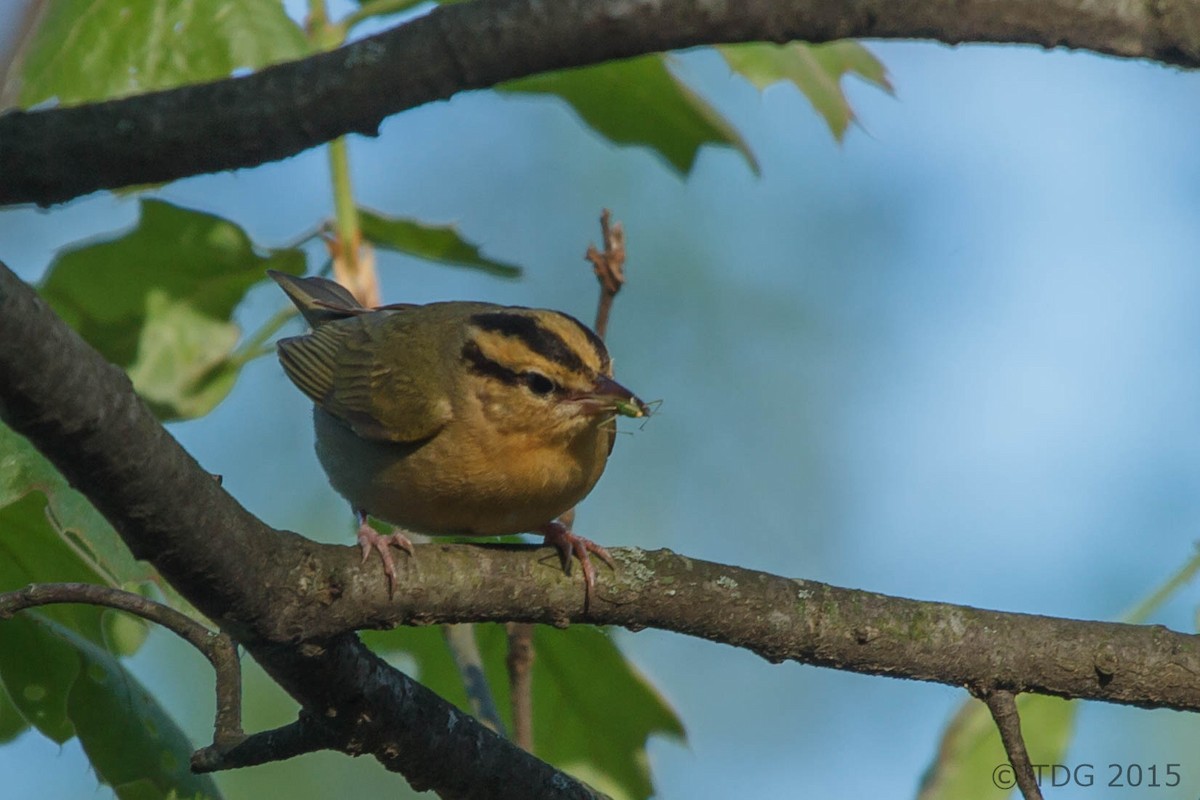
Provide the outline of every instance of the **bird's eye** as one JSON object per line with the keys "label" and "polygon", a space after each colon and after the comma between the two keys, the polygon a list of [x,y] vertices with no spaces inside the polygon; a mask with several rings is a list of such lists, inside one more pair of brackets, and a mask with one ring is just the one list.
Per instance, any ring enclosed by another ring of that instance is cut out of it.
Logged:
{"label": "bird's eye", "polygon": [[536,372],[527,372],[524,377],[526,385],[534,394],[541,395],[546,395],[552,392],[556,388],[554,382],[546,376]]}

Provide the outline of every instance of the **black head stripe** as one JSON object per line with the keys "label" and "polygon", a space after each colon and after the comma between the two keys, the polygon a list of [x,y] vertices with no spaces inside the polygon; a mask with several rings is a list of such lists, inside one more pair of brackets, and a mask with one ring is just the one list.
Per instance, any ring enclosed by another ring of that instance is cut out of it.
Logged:
{"label": "black head stripe", "polygon": [[606,369],[611,362],[607,349],[602,339],[590,328],[571,315],[561,312],[555,312],[560,316],[577,326],[584,334],[596,353],[600,361],[602,371]]}
{"label": "black head stripe", "polygon": [[486,357],[475,342],[469,341],[463,346],[462,356],[473,372],[493,378],[507,384],[517,384],[522,382],[522,377],[516,372]]}
{"label": "black head stripe", "polygon": [[534,318],[520,314],[501,312],[487,312],[472,316],[470,322],[482,330],[498,333],[503,336],[518,338],[533,352],[574,372],[587,372],[585,365],[576,353],[572,351],[559,335],[541,326]]}

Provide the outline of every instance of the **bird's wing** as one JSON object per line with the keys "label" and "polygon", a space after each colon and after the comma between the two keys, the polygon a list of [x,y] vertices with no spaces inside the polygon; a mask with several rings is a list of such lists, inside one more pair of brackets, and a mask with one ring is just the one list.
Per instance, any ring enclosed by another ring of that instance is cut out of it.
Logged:
{"label": "bird's wing", "polygon": [[421,321],[419,309],[389,313],[372,313],[325,324],[303,336],[280,340],[278,347],[279,358],[288,377],[320,408],[347,423],[361,438],[407,444],[430,438],[449,421],[452,413],[443,378],[442,354],[437,347],[426,347],[419,334]]}

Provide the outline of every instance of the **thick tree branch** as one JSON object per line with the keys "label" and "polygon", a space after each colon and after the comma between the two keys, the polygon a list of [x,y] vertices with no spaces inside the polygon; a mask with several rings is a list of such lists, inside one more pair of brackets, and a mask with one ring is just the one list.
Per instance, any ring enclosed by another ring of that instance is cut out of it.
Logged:
{"label": "thick tree branch", "polygon": [[412,786],[456,798],[580,798],[597,796],[588,787],[554,769],[490,731],[374,655],[352,634],[336,633],[296,645],[303,632],[270,626],[278,611],[298,603],[329,604],[331,584],[318,578],[325,567],[309,560],[302,537],[272,530],[246,511],[186,453],[137,398],[124,372],[107,362],[52,313],[33,291],[0,263],[0,418],[27,438],[108,518],[137,557],[148,559],[190,601],[246,647],[272,677],[338,737],[347,752],[372,754],[388,768],[402,773]]}
{"label": "thick tree branch", "polygon": [[554,0],[477,0],[436,9],[424,17],[340,49],[238,78],[87,106],[0,116],[0,205],[31,202],[47,205],[106,188],[167,181],[191,175],[252,166],[283,158],[351,132],[374,135],[386,116],[471,89],[485,88],[522,76],[654,52],[722,42],[802,40],[817,43],[843,38],[930,39],[952,44],[967,42],[1028,43],[1048,48],[1062,46],[1189,67],[1200,67],[1200,0],[1158,0],[1154,2],[1051,0],[923,0],[901,3],[890,0],[744,0]]}
{"label": "thick tree branch", "polygon": [[1200,711],[1200,637],[1151,626],[1071,620],[887,596],[694,559],[661,550],[610,548],[618,569],[598,568],[596,593],[586,611],[581,580],[563,575],[553,550],[530,546],[418,544],[415,556],[398,563],[398,590],[390,600],[374,567],[361,568],[352,548],[303,541],[295,557],[308,564],[303,588],[321,602],[294,602],[280,608],[269,626],[278,637],[324,637],[346,629],[463,622],[516,621],[559,625],[587,623],[670,630],[748,649],[773,663],[788,660],[862,673],[970,686],[988,685],[1015,692],[1029,692],[1150,707]]}

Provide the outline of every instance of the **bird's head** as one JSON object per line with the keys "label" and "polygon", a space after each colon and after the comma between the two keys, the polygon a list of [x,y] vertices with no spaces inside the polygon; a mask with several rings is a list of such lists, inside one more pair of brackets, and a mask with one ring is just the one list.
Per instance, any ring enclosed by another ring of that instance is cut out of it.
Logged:
{"label": "bird's head", "polygon": [[473,314],[468,319],[466,339],[461,352],[469,382],[484,401],[485,411],[499,428],[543,431],[571,435],[604,423],[619,415],[637,417],[649,415],[649,409],[637,396],[613,379],[611,360],[602,340],[578,320],[562,312],[506,306]]}

